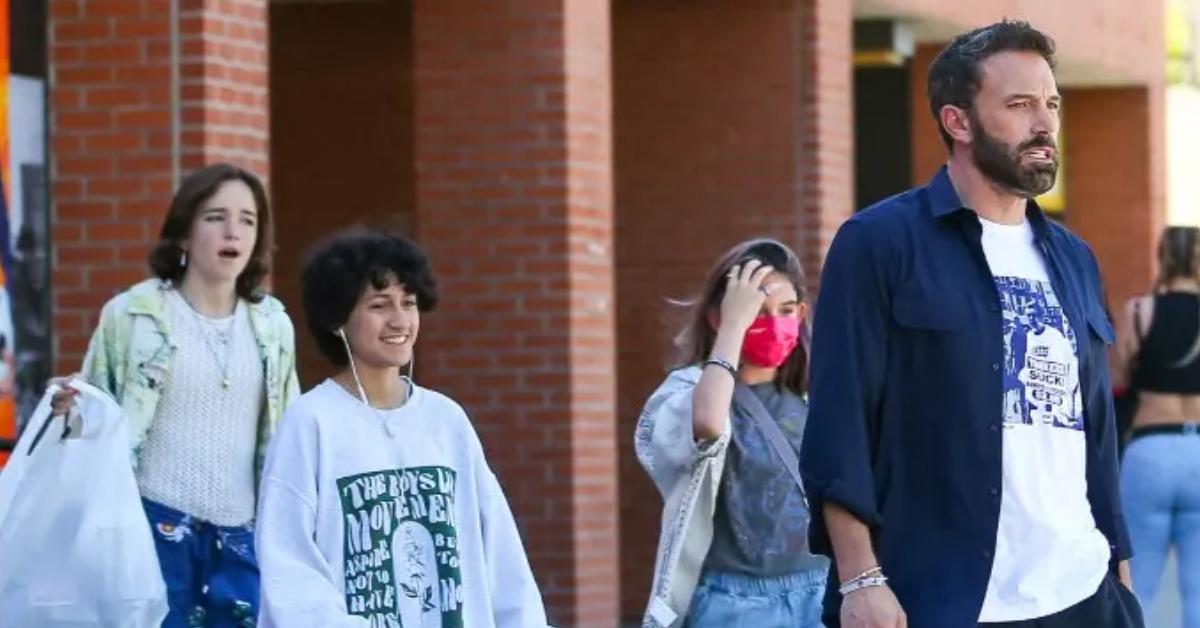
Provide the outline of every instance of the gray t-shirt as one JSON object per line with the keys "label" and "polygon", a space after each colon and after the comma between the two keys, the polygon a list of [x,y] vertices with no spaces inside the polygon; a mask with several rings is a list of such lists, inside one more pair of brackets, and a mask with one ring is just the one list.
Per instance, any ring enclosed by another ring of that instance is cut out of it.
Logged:
{"label": "gray t-shirt", "polygon": [[[811,554],[808,548],[807,535],[810,516],[799,487],[750,415],[745,416],[735,404],[731,408],[732,433],[714,519],[714,538],[705,563],[705,570],[741,573],[756,576],[773,576],[828,567],[828,558]],[[790,391],[777,389],[772,382],[750,386],[772,417],[776,419],[798,456],[807,416],[807,403]]]}

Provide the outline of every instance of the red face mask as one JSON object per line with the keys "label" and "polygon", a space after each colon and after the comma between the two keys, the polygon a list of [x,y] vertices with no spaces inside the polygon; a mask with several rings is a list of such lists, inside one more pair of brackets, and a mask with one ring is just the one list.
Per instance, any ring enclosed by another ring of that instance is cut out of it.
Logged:
{"label": "red face mask", "polygon": [[747,330],[743,343],[742,356],[744,360],[756,366],[768,368],[776,368],[782,365],[798,344],[799,336],[799,322],[795,316],[778,316],[760,315]]}

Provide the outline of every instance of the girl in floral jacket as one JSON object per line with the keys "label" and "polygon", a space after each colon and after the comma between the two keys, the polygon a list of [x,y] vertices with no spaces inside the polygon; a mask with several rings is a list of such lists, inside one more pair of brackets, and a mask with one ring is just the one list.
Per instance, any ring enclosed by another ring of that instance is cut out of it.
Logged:
{"label": "girl in floral jacket", "polygon": [[[263,293],[261,284],[269,269],[271,215],[263,185],[254,175],[228,164],[219,164],[197,171],[183,181],[168,211],[149,265],[155,277],[135,285],[106,303],[83,364],[82,378],[112,395],[124,409],[130,423],[132,463],[153,532],[167,590],[170,611],[163,628],[254,626],[258,612],[259,576],[254,552],[252,524],[257,502],[257,484],[267,441],[287,405],[297,396],[293,326],[279,301]],[[53,400],[57,413],[70,413],[74,392],[67,387]]]}

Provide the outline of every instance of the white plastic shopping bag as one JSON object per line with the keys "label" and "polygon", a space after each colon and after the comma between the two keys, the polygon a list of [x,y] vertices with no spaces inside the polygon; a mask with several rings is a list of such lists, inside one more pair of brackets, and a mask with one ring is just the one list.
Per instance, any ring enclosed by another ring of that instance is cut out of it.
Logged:
{"label": "white plastic shopping bag", "polygon": [[50,398],[56,387],[47,392],[30,420],[0,478],[0,628],[158,628],[167,613],[166,593],[148,521],[144,512],[130,462],[127,430],[123,411],[106,393],[78,380],[69,384],[81,392],[77,398],[81,434],[66,439],[64,418],[50,418]]}

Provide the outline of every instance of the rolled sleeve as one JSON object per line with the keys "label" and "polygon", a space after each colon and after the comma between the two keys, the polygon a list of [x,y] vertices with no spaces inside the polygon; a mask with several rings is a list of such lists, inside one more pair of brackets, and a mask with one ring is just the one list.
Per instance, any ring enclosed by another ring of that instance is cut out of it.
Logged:
{"label": "rolled sleeve", "polygon": [[693,429],[693,395],[700,376],[700,368],[690,367],[672,372],[661,386],[651,395],[639,419],[635,435],[635,449],[639,461],[665,497],[679,477],[689,474],[691,469],[699,459],[718,454],[730,439],[730,425],[727,420],[723,433],[717,438],[696,442]]}
{"label": "rolled sleeve", "polygon": [[890,300],[879,248],[871,226],[853,219],[841,227],[826,258],[814,322],[810,388],[810,410],[802,448],[801,469],[809,494],[812,511],[809,542],[814,552],[833,556],[823,511],[826,501],[843,507],[872,529],[881,525],[872,473],[872,444],[878,425],[878,407],[885,383]]}

